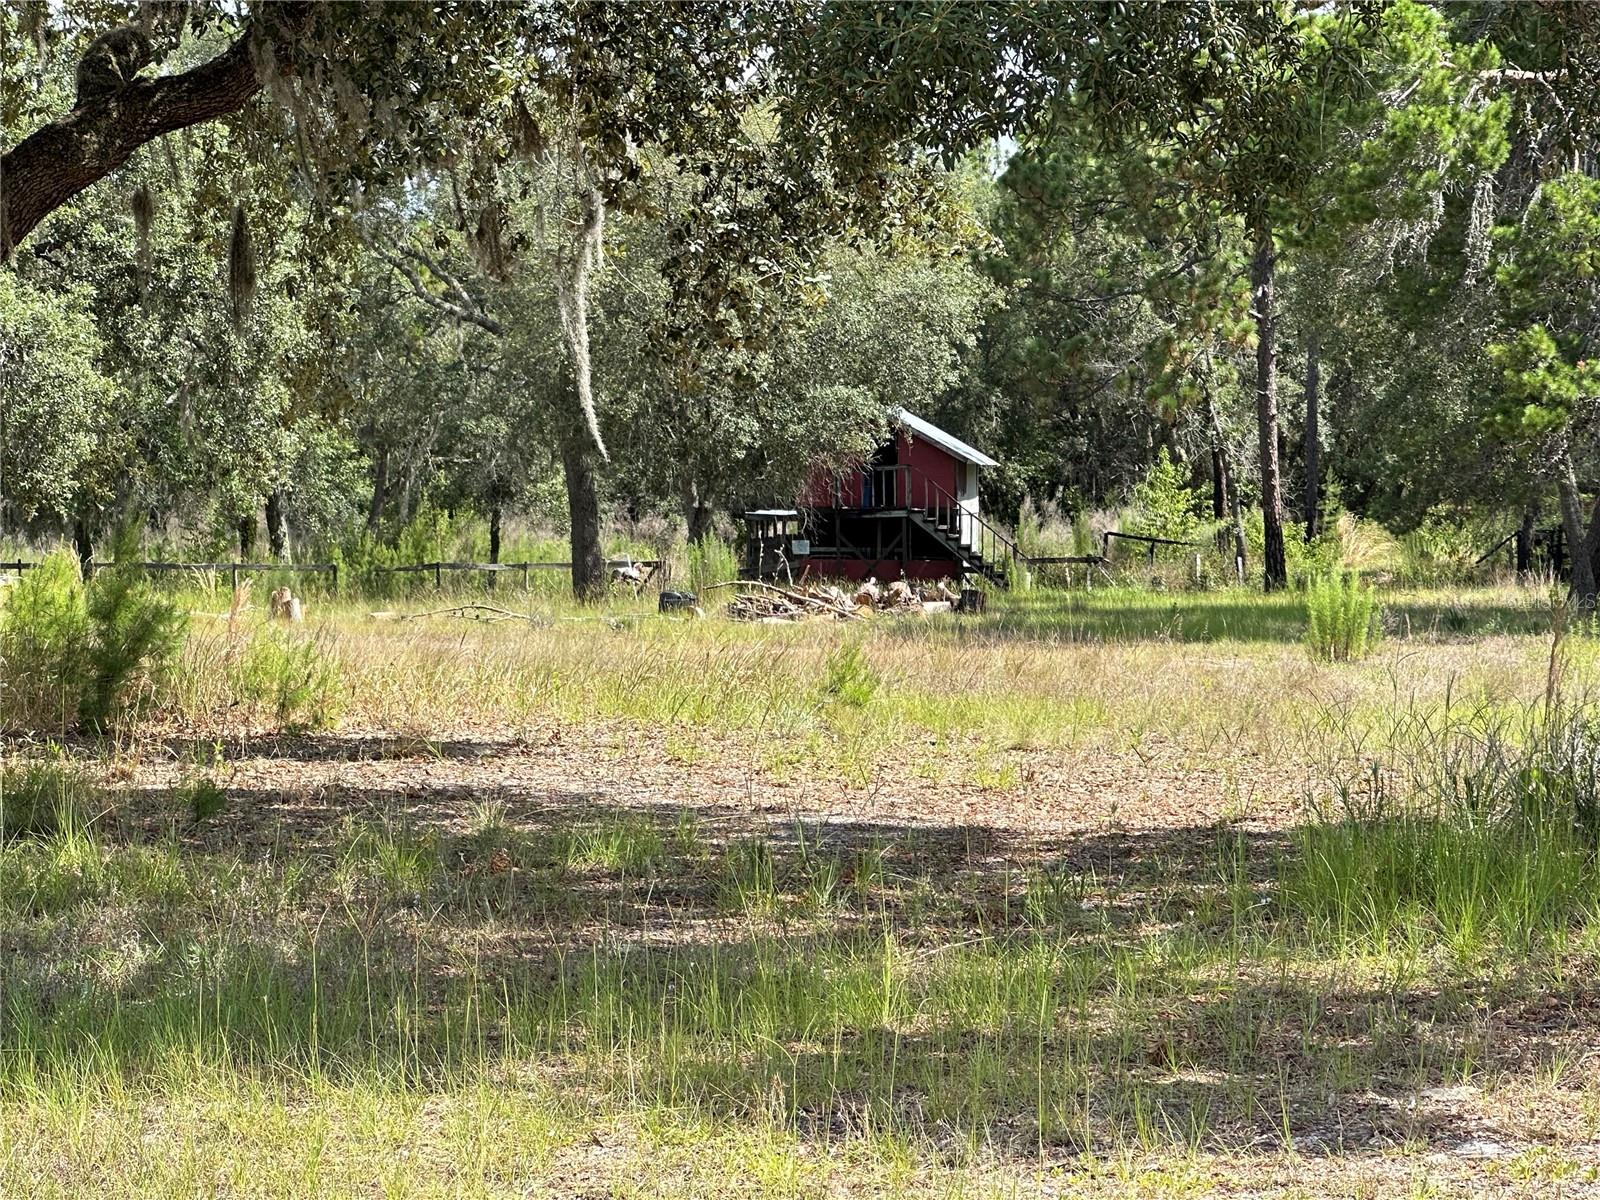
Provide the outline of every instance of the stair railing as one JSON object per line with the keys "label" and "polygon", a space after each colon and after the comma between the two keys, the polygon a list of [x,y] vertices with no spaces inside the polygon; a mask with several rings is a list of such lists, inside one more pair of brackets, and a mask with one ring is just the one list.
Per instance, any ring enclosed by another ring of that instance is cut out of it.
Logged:
{"label": "stair railing", "polygon": [[921,502],[917,507],[934,519],[935,525],[944,525],[951,529],[953,539],[960,548],[975,555],[980,564],[1004,564],[1008,575],[1014,577],[1018,567],[1025,559],[1016,542],[987,521],[978,513],[964,507],[954,495],[926,475],[919,474],[913,477],[908,474],[906,482],[912,498],[920,498]]}

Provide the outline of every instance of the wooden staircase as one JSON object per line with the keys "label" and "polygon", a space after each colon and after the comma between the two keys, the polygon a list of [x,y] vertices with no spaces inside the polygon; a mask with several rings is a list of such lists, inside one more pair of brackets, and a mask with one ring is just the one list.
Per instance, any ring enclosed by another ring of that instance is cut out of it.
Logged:
{"label": "wooden staircase", "polygon": [[939,543],[959,563],[962,572],[981,575],[1002,588],[1008,588],[1014,572],[1025,560],[1014,540],[994,527],[980,515],[962,507],[953,495],[937,483],[920,475],[913,476],[908,473],[905,479],[905,498],[911,522]]}
{"label": "wooden staircase", "polygon": [[970,514],[965,514],[965,522],[960,515],[952,518],[947,510],[928,510],[913,508],[909,511],[913,524],[941,544],[959,564],[962,572],[981,575],[1002,587],[1009,587],[1009,577],[1002,561],[987,556],[981,545],[962,540],[960,526],[974,521]]}

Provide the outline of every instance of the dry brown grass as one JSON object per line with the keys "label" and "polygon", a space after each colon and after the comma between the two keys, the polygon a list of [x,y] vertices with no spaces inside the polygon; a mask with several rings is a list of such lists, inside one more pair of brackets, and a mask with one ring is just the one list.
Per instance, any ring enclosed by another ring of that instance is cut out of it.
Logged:
{"label": "dry brown grass", "polygon": [[[1124,639],[988,625],[739,627],[726,624],[555,619],[545,626],[381,622],[344,612],[312,632],[338,670],[345,712],[338,730],[285,735],[261,704],[234,704],[227,666],[240,652],[221,631],[195,637],[178,713],[86,758],[108,810],[91,833],[0,848],[0,952],[8,1007],[0,1033],[0,1192],[41,1195],[1190,1196],[1585,1195],[1595,1188],[1600,1122],[1593,928],[1555,949],[1461,957],[1431,937],[1358,951],[1325,943],[1276,900],[1305,788],[1406,746],[1408,713],[1525,706],[1543,692],[1547,646],[1537,633],[1394,635],[1364,664],[1319,665],[1295,642],[1261,636],[1185,643],[1159,610],[1169,634]],[[857,706],[830,699],[822,684],[844,640],[857,639],[878,686]],[[225,789],[224,810],[197,825],[185,799],[200,778]],[[1593,658],[1579,639],[1568,676],[1582,684]]]}

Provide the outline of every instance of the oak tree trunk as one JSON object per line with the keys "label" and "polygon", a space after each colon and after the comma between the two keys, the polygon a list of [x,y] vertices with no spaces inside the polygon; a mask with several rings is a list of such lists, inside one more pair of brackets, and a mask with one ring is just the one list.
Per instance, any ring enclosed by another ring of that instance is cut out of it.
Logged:
{"label": "oak tree trunk", "polygon": [[1579,551],[1588,563],[1591,577],[1595,582],[1597,590],[1600,590],[1600,495],[1598,495],[1591,509],[1583,543]]}
{"label": "oak tree trunk", "polygon": [[288,530],[286,498],[283,487],[274,489],[266,498],[265,513],[268,538],[269,552],[274,561],[281,560],[287,555],[288,541]]}
{"label": "oak tree trunk", "polygon": [[1307,541],[1314,539],[1320,532],[1321,469],[1320,454],[1320,337],[1315,329],[1308,333],[1305,390],[1305,522]]}
{"label": "oak tree trunk", "polygon": [[[491,506],[489,517],[489,563],[494,564],[499,564],[502,538],[502,507],[497,503]],[[493,573],[490,580],[494,579]]]}
{"label": "oak tree trunk", "polygon": [[687,539],[692,544],[703,542],[711,534],[713,527],[714,509],[711,503],[702,494],[697,483],[691,479],[682,489],[682,501],[687,530]]}
{"label": "oak tree trunk", "polygon": [[1274,296],[1275,253],[1270,225],[1263,219],[1256,228],[1256,244],[1251,266],[1253,311],[1258,331],[1256,397],[1261,469],[1261,505],[1264,537],[1263,564],[1265,591],[1275,591],[1287,585],[1277,404],[1277,359]]}
{"label": "oak tree trunk", "polygon": [[378,449],[373,468],[373,485],[366,526],[369,534],[376,536],[380,529],[383,509],[387,499],[389,466],[389,450],[387,446],[383,446]]}
{"label": "oak tree trunk", "polygon": [[1527,579],[1532,573],[1534,533],[1537,515],[1534,509],[1530,507],[1524,511],[1516,536],[1515,545],[1516,569],[1519,579]]}
{"label": "oak tree trunk", "polygon": [[92,534],[86,521],[81,516],[74,521],[73,534],[74,546],[79,559],[81,573],[86,580],[92,572],[94,547]]}
{"label": "oak tree trunk", "polygon": [[255,550],[257,531],[257,523],[255,515],[251,513],[240,517],[237,522],[238,546],[238,552],[241,561],[248,562],[252,560]]}
{"label": "oak tree trunk", "polygon": [[580,602],[593,602],[602,598],[605,585],[605,566],[601,543],[600,510],[596,469],[597,449],[585,426],[574,422],[563,436],[561,451],[569,513],[573,593]]}

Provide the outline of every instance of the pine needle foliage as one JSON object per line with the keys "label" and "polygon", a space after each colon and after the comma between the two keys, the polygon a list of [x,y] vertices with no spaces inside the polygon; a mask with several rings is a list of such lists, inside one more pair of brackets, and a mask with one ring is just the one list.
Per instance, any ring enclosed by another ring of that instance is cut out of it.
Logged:
{"label": "pine needle foliage", "polygon": [[1315,657],[1334,662],[1349,662],[1365,657],[1376,639],[1379,610],[1374,590],[1353,573],[1334,571],[1310,578],[1306,591],[1308,643]]}
{"label": "pine needle foliage", "polygon": [[48,556],[17,585],[0,616],[0,659],[6,664],[5,687],[0,693],[0,725],[22,730],[63,730],[80,724],[102,732],[119,717],[137,711],[169,673],[184,642],[188,619],[173,601],[159,594],[131,567],[121,565],[102,570],[85,586],[76,559],[63,549]]}

